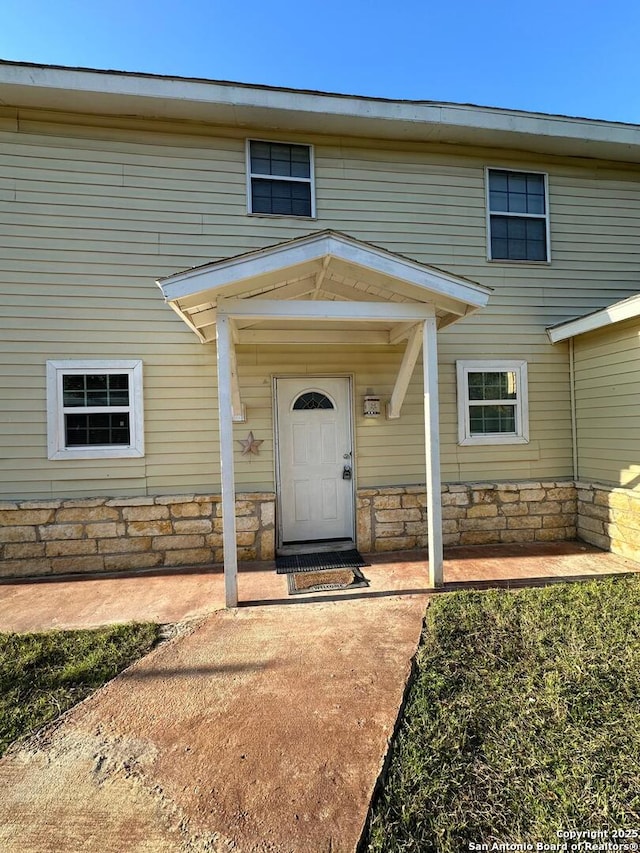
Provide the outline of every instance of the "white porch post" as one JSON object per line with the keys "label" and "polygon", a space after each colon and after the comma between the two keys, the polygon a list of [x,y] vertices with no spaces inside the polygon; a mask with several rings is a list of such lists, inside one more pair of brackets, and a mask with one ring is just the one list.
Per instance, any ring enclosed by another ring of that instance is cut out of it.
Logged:
{"label": "white porch post", "polygon": [[216,324],[217,344],[217,363],[221,476],[225,594],[225,607],[230,608],[238,605],[237,579],[236,523],[235,518],[235,493],[233,447],[233,427],[231,350],[232,346],[230,320],[226,314],[218,313]]}
{"label": "white porch post", "polygon": [[443,558],[440,459],[438,383],[437,342],[437,329],[435,315],[423,321],[424,414],[425,430],[427,512],[428,536],[429,580],[431,588],[440,587],[443,583]]}

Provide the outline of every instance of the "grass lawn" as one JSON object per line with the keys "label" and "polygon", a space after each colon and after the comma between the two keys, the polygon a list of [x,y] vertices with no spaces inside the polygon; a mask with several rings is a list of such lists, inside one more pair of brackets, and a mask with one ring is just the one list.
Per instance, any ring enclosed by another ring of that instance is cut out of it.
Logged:
{"label": "grass lawn", "polygon": [[463,592],[436,597],[427,612],[426,626],[418,656],[417,673],[393,750],[387,781],[374,806],[367,849],[379,853],[461,853],[481,843],[558,843],[557,830],[640,828],[640,576],[512,591]]}
{"label": "grass lawn", "polygon": [[158,626],[151,624],[131,624],[112,626],[94,630],[62,631],[25,634],[0,634],[0,756],[11,742],[30,733],[91,693],[131,663],[149,651],[157,640]]}

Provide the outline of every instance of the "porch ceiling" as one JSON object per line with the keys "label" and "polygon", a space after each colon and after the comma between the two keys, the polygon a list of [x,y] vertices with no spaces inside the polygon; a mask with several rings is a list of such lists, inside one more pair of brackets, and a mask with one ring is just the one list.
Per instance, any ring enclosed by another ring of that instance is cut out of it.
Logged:
{"label": "porch ceiling", "polygon": [[440,329],[486,305],[491,291],[486,287],[332,231],[322,231],[311,235],[194,268],[157,280],[167,302],[204,343],[215,339],[217,314],[222,308],[234,321],[234,339],[236,344],[305,343],[396,344],[408,337],[414,324],[428,314],[435,315]]}

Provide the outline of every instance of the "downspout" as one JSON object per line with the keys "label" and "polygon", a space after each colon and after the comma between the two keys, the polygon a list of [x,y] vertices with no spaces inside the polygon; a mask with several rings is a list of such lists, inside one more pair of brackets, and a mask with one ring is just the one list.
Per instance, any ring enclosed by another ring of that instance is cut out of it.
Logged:
{"label": "downspout", "polygon": [[575,388],[575,369],[574,346],[574,339],[572,336],[569,340],[570,399],[571,417],[572,445],[573,478],[575,482],[578,480],[578,456],[577,433],[576,401]]}

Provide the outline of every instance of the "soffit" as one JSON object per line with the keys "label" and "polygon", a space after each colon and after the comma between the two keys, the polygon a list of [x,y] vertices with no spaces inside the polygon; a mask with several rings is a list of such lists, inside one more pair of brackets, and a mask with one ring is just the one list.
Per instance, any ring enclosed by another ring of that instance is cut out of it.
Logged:
{"label": "soffit", "polygon": [[640,163],[640,127],[636,125],[463,104],[384,99],[167,76],[5,62],[0,62],[0,105],[103,115],[202,122],[239,128],[339,135],[517,149],[537,153],[605,159],[633,163]]}

